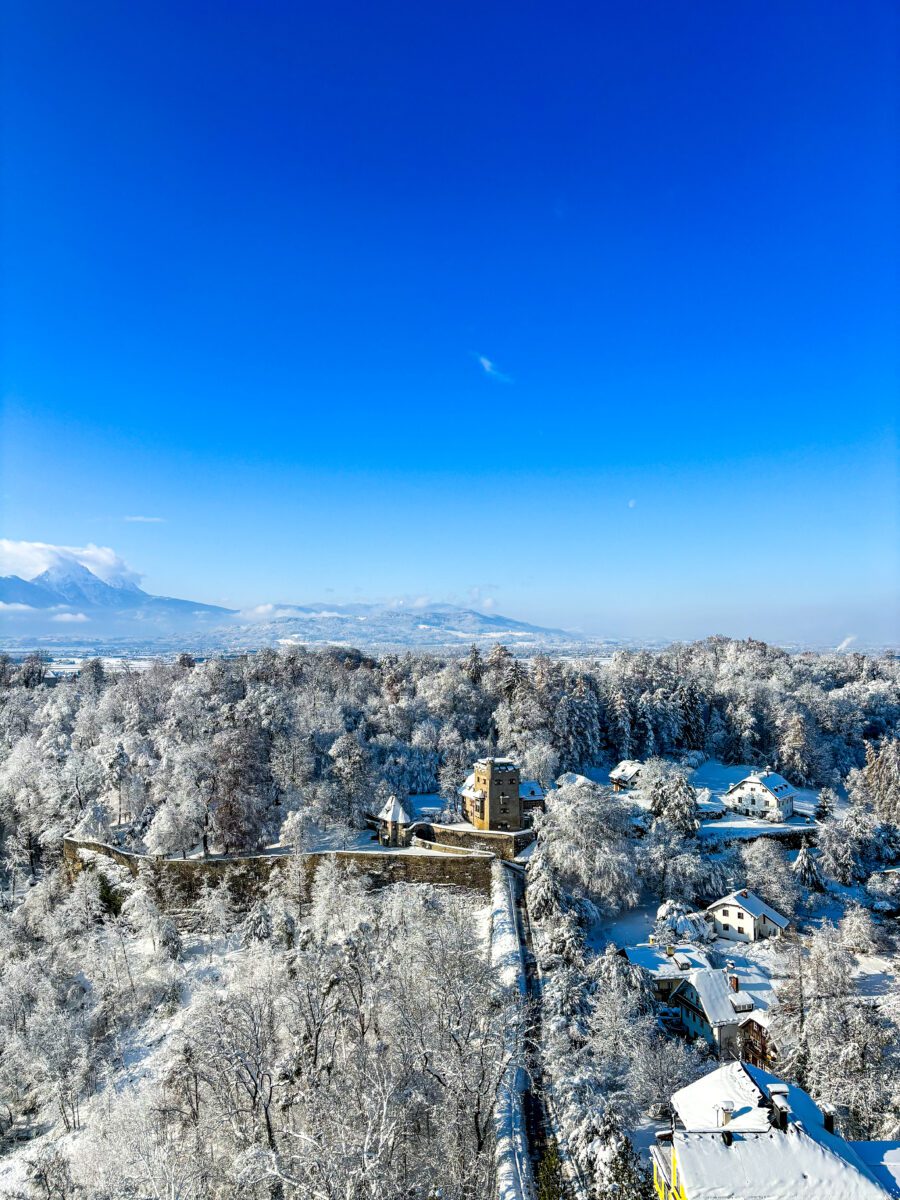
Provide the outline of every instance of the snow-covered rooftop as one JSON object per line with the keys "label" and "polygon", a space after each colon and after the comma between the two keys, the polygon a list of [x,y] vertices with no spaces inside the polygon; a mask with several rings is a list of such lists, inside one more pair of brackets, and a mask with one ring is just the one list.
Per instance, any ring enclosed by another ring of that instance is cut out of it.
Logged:
{"label": "snow-covered rooftop", "polygon": [[[868,1156],[882,1164],[890,1155],[890,1144],[878,1143],[872,1155],[825,1129],[822,1113],[805,1091],[763,1070],[741,1063],[729,1063],[673,1095],[672,1105],[684,1129],[677,1129],[673,1137],[679,1173],[685,1192],[694,1200],[796,1200],[806,1197],[852,1200],[880,1200],[893,1193],[880,1183],[878,1173],[866,1165]],[[787,1130],[778,1129],[770,1117],[771,1096],[779,1091],[787,1104]],[[723,1112],[730,1109],[731,1117],[726,1126],[723,1121]]]}
{"label": "snow-covered rooftop", "polygon": [[763,1107],[765,1098],[761,1089],[754,1081],[742,1063],[733,1061],[674,1093],[671,1098],[671,1104],[681,1124],[689,1131],[714,1130],[721,1126],[720,1115],[723,1105],[732,1105],[732,1115],[729,1127],[732,1131],[767,1131],[771,1125],[768,1109]]}
{"label": "snow-covered rooftop", "polygon": [[753,784],[763,786],[779,799],[796,796],[796,791],[790,783],[777,773],[768,771],[754,772],[730,787],[727,794],[746,784]]}
{"label": "snow-covered rooftop", "polygon": [[726,896],[710,905],[707,911],[711,912],[722,906],[731,906],[740,908],[748,912],[752,917],[757,918],[764,916],[771,922],[780,928],[786,928],[790,923],[790,919],[781,914],[767,904],[753,892],[748,889],[742,889]]}
{"label": "snow-covered rooftop", "polygon": [[622,760],[610,773],[610,781],[622,783],[631,783],[635,782],[641,771],[643,765],[640,761],[634,760]]}
{"label": "snow-covered rooftop", "polygon": [[405,808],[396,796],[391,796],[378,814],[378,820],[400,824],[411,824],[411,819]]}
{"label": "snow-covered rooftop", "polygon": [[773,1129],[765,1133],[739,1133],[726,1138],[722,1133],[699,1133],[675,1132],[674,1139],[681,1186],[692,1200],[810,1200],[883,1200],[888,1194],[858,1156],[846,1157],[835,1148],[811,1136],[800,1126],[792,1123],[785,1132]]}
{"label": "snow-covered rooftop", "polygon": [[566,772],[559,776],[556,782],[558,787],[567,786],[595,786],[594,781],[585,775],[574,772]]}
{"label": "snow-covered rooftop", "polygon": [[625,948],[624,952],[629,962],[646,970],[655,979],[661,979],[685,976],[689,970],[711,969],[711,965],[704,952],[694,945],[688,943],[675,945],[669,948],[674,952],[670,955],[666,946],[661,944],[644,943]]}
{"label": "snow-covered rooftop", "polygon": [[729,972],[722,970],[709,968],[691,971],[680,986],[678,992],[688,983],[695,989],[710,1026],[714,1027],[737,1023],[742,1015],[755,1007],[753,996],[742,989],[736,991],[732,989],[728,976]]}

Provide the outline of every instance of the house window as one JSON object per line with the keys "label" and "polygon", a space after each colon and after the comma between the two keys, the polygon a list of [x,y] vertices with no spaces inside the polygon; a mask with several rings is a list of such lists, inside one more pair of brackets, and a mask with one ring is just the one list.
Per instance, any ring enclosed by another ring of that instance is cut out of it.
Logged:
{"label": "house window", "polygon": [[723,931],[730,931],[731,927],[729,923],[723,923],[722,925]]}
{"label": "house window", "polygon": [[737,915],[738,920],[740,920],[744,918],[744,914],[742,910],[737,910],[736,917]]}

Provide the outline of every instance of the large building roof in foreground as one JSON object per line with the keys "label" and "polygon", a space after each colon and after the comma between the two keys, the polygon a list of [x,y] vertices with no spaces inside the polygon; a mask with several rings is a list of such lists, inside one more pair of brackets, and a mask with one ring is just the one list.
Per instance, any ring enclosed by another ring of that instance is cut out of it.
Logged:
{"label": "large building roof in foreground", "polygon": [[[672,1095],[672,1105],[682,1126],[672,1134],[680,1181],[691,1200],[842,1200],[880,1200],[898,1193],[882,1181],[890,1176],[869,1165],[866,1158],[883,1163],[897,1144],[877,1143],[878,1154],[859,1153],[858,1146],[827,1130],[821,1111],[806,1092],[766,1071],[740,1063],[728,1064]],[[779,1128],[772,1115],[773,1097],[786,1106],[787,1129]]]}

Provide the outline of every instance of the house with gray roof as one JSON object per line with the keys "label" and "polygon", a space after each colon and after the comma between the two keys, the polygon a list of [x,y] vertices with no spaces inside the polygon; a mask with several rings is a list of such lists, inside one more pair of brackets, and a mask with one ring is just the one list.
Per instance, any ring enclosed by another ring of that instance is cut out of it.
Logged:
{"label": "house with gray roof", "polygon": [[752,942],[771,937],[780,937],[791,925],[791,920],[767,904],[755,893],[745,888],[721,898],[706,909],[706,916],[713,927],[716,936],[727,940],[747,942]]}

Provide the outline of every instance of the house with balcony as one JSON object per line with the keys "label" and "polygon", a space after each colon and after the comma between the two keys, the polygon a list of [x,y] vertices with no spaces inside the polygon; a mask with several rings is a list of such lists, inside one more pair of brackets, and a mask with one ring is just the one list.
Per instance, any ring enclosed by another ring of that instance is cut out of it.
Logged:
{"label": "house with balcony", "polygon": [[622,760],[610,773],[610,782],[615,792],[630,790],[638,785],[643,765],[640,761],[632,760]]}
{"label": "house with balcony", "polygon": [[767,1012],[775,997],[772,979],[757,965],[747,960],[737,963],[731,960],[721,969],[711,967],[690,971],[670,993],[668,1003],[677,1014],[689,1039],[703,1038],[719,1058],[726,1061],[740,1056],[742,1023],[748,1015]]}

